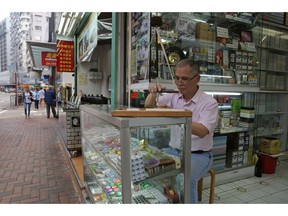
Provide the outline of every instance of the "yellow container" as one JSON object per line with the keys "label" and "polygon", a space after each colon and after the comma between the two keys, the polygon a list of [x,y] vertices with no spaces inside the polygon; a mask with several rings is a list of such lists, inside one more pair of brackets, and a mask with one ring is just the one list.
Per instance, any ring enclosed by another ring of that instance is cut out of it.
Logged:
{"label": "yellow container", "polygon": [[266,137],[261,139],[259,149],[260,152],[265,153],[271,155],[279,154],[280,152],[280,140],[276,138],[270,137]]}

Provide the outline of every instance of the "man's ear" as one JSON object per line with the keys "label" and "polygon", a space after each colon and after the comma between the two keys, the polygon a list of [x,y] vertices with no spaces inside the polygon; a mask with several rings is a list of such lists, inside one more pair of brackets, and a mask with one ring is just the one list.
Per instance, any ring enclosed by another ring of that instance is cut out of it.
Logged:
{"label": "man's ear", "polygon": [[198,83],[199,83],[201,78],[200,74],[198,74],[197,78],[196,78]]}

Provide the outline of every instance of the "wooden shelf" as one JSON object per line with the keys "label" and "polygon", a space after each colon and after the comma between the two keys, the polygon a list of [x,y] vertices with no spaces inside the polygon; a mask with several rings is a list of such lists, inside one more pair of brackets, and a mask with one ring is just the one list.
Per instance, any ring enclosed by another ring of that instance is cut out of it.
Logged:
{"label": "wooden shelf", "polygon": [[255,113],[255,115],[283,115],[287,113],[285,112],[278,112],[274,111],[276,112],[267,112],[263,113],[265,112],[261,113]]}
{"label": "wooden shelf", "polygon": [[256,22],[261,25],[262,24],[275,27],[281,29],[288,30],[288,26],[283,25],[267,21],[263,20]]}
{"label": "wooden shelf", "polygon": [[192,116],[192,112],[188,110],[182,109],[176,109],[156,108],[150,108],[152,109],[144,108],[125,108],[121,110],[119,110],[111,111],[111,115],[114,117],[190,117]]}

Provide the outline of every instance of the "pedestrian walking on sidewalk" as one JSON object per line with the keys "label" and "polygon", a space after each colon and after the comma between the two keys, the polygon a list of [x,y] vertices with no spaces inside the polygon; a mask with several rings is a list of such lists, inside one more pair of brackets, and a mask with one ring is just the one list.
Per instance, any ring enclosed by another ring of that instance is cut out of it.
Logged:
{"label": "pedestrian walking on sidewalk", "polygon": [[24,95],[22,95],[24,107],[25,118],[30,118],[30,110],[32,102],[32,92],[30,91],[28,86],[26,87],[25,87],[23,92],[22,94]]}
{"label": "pedestrian walking on sidewalk", "polygon": [[45,90],[42,88],[44,87],[40,87],[40,89],[38,93],[39,99],[39,101],[40,107],[44,107],[45,105]]}
{"label": "pedestrian walking on sidewalk", "polygon": [[38,110],[39,108],[39,89],[40,88],[36,87],[34,92],[33,93],[34,104],[35,106],[35,110]]}
{"label": "pedestrian walking on sidewalk", "polygon": [[53,86],[49,86],[45,93],[45,99],[47,114],[47,118],[50,118],[50,110],[51,108],[54,117],[57,118],[56,109],[55,111],[56,103],[56,93],[54,89],[53,90]]}
{"label": "pedestrian walking on sidewalk", "polygon": [[61,85],[58,89],[57,96],[57,103],[58,107],[61,107],[62,101],[62,92],[63,88]]}

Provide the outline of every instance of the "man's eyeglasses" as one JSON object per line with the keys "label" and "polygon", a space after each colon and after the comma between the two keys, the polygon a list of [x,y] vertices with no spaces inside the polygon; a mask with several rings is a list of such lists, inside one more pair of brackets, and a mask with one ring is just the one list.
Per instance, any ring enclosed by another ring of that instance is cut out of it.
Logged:
{"label": "man's eyeglasses", "polygon": [[192,80],[199,75],[197,74],[192,77],[191,78],[187,77],[181,77],[175,76],[174,78],[176,82],[177,80],[177,82],[181,80],[184,82],[187,82]]}

